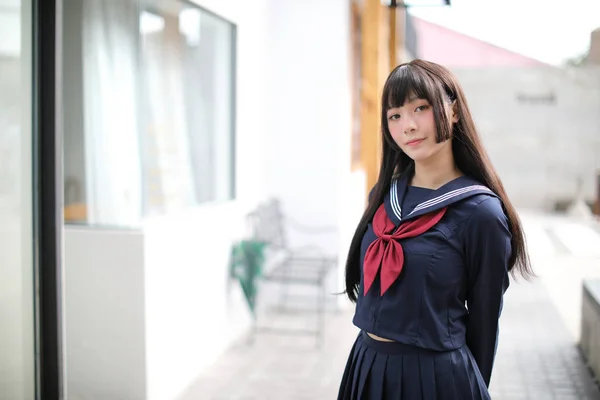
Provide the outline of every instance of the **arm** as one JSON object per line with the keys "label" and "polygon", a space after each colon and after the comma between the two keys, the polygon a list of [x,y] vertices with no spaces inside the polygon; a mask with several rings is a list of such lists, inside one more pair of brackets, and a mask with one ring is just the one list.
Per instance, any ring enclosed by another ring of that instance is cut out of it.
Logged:
{"label": "arm", "polygon": [[490,197],[479,204],[476,209],[466,222],[465,231],[465,250],[468,275],[467,305],[469,312],[467,326],[467,344],[475,359],[487,386],[489,386],[497,345],[499,319],[502,308],[502,298],[509,285],[508,264],[511,254],[511,236],[508,226],[508,221],[497,198]]}

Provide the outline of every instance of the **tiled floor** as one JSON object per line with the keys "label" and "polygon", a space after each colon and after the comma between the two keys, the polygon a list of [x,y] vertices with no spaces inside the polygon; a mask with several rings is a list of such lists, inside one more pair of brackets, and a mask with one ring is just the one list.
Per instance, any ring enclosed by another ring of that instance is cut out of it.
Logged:
{"label": "tiled floor", "polygon": [[[569,315],[577,312],[578,281],[568,286],[560,285],[560,275],[571,274],[568,264],[578,263],[576,251],[556,265],[557,258],[537,256],[541,252],[548,256],[548,249],[542,249],[541,243],[550,246],[555,238],[544,238],[536,236],[547,234],[548,223],[536,220],[527,222],[533,240],[534,264],[541,277],[532,283],[513,282],[507,293],[501,324],[500,342],[490,391],[494,400],[528,399],[543,400],[600,400],[600,391],[585,366],[578,351],[573,327],[577,322],[570,323]],[[261,334],[252,348],[242,343],[233,346],[208,373],[198,379],[180,400],[296,400],[335,399],[346,358],[358,331],[351,325],[352,311],[327,315],[327,334],[322,349],[316,349],[311,338]],[[299,317],[294,317],[296,323],[310,323]],[[568,308],[560,307],[563,297]],[[566,249],[562,248],[558,252],[564,253]]]}

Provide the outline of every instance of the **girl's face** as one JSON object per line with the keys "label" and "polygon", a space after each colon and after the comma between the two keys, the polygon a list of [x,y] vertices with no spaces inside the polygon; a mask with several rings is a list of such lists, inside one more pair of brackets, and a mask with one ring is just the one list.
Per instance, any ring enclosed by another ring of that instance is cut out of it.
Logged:
{"label": "girl's face", "polygon": [[[452,151],[451,146],[451,139],[440,143],[436,143],[436,122],[434,116],[433,108],[427,100],[419,98],[413,95],[410,95],[401,107],[391,108],[387,111],[387,122],[389,131],[393,139],[403,152],[416,162],[422,162],[431,160],[432,158],[440,155],[447,151]],[[445,109],[449,121],[453,124],[458,121],[458,116],[453,110],[453,104],[445,104]]]}

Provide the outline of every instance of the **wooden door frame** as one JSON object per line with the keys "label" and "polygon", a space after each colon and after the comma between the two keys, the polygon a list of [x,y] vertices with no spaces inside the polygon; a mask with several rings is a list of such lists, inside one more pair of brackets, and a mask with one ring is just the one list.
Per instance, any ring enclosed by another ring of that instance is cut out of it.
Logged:
{"label": "wooden door frame", "polygon": [[366,183],[365,196],[377,181],[379,170],[381,147],[381,92],[385,81],[389,73],[399,62],[398,54],[402,54],[403,43],[404,9],[389,8],[381,4],[381,0],[350,0],[350,12],[352,67],[353,118],[352,125],[352,170],[364,170]]}

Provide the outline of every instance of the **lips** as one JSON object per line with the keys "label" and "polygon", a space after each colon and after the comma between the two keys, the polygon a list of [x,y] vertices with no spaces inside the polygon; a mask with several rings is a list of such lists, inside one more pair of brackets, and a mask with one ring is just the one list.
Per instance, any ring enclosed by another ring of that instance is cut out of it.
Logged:
{"label": "lips", "polygon": [[410,146],[414,146],[419,144],[425,139],[416,139],[412,140],[406,143],[406,145]]}

